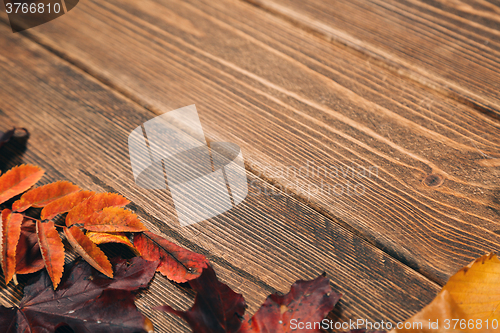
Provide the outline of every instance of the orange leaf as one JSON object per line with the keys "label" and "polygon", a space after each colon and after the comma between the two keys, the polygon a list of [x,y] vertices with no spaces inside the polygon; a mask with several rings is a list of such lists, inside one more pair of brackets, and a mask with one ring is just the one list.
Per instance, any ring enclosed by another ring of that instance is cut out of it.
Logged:
{"label": "orange leaf", "polygon": [[208,267],[208,260],[202,255],[183,248],[151,232],[138,233],[134,235],[134,245],[144,259],[152,261],[161,260],[157,270],[169,279],[179,283],[186,282],[198,278],[201,274],[204,268]]}
{"label": "orange leaf", "polygon": [[2,237],[1,242],[1,265],[4,272],[6,284],[9,283],[15,273],[16,265],[16,250],[21,232],[21,226],[23,219],[23,215],[16,213],[13,214],[9,209],[4,209],[1,214],[1,225],[0,229]]}
{"label": "orange leaf", "polygon": [[92,242],[96,244],[115,243],[120,243],[128,246],[132,248],[133,248],[133,245],[124,233],[111,233],[91,232],[87,232],[86,235]]}
{"label": "orange leaf", "polygon": [[80,191],[65,196],[50,203],[43,208],[41,212],[41,220],[53,219],[56,215],[65,213],[69,211],[74,207],[88,198],[96,194],[92,191]]}
{"label": "orange leaf", "polygon": [[92,266],[107,276],[113,279],[113,273],[112,266],[105,254],[100,250],[98,246],[93,243],[78,227],[74,227],[66,228],[65,226],[64,231],[66,237],[75,250]]}
{"label": "orange leaf", "polygon": [[16,251],[16,274],[27,274],[37,272],[45,267],[36,232],[36,225],[34,221],[29,219],[24,219],[21,226],[21,234]]}
{"label": "orange leaf", "polygon": [[131,202],[119,194],[111,193],[98,193],[82,202],[70,210],[66,218],[66,224],[68,227],[74,224],[79,223],[86,223],[87,220],[89,220],[93,213],[107,207],[118,207],[125,206]]}
{"label": "orange leaf", "polygon": [[64,197],[69,194],[79,191],[80,189],[79,187],[69,182],[65,181],[60,181],[51,183],[31,190],[22,195],[20,199],[14,203],[12,207],[14,211],[20,212],[24,211],[30,207],[44,207],[52,202]]}
{"label": "orange leaf", "polygon": [[85,222],[85,228],[90,231],[103,232],[139,232],[148,230],[140,221],[136,215],[130,211],[119,207],[107,207],[101,211],[93,214],[90,219]]}
{"label": "orange leaf", "polygon": [[64,258],[65,254],[64,250],[64,246],[60,237],[56,229],[53,221],[49,221],[45,223],[38,221],[36,223],[36,229],[38,237],[38,240],[45,266],[54,286],[54,290],[56,289],[62,277],[64,268]]}
{"label": "orange leaf", "polygon": [[27,190],[39,181],[45,171],[36,166],[30,165],[22,165],[13,168],[5,173],[0,178],[0,204],[8,200],[17,195],[22,193]]}

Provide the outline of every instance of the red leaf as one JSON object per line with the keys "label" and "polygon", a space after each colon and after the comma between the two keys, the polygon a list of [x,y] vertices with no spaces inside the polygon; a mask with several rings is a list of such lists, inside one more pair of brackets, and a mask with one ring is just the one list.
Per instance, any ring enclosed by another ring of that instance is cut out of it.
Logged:
{"label": "red leaf", "polygon": [[6,284],[9,283],[15,273],[16,267],[16,251],[21,231],[21,225],[23,220],[23,216],[17,213],[13,213],[8,209],[4,209],[1,214],[1,227],[0,229],[2,237],[0,246],[1,250],[1,264],[5,277]]}
{"label": "red leaf", "polygon": [[241,320],[245,310],[245,302],[242,295],[238,294],[233,291],[226,285],[217,280],[216,274],[210,266],[204,269],[200,277],[189,282],[190,285],[197,293],[193,307],[186,312],[175,310],[166,305],[153,309],[172,313],[182,318],[187,322],[194,332],[199,333],[233,333],[237,332],[241,325]]}
{"label": "red leaf", "polygon": [[100,250],[98,246],[93,243],[78,227],[72,227],[68,228],[64,227],[64,232],[68,240],[73,247],[89,264],[102,273],[111,278],[113,278],[113,274],[112,267],[108,259],[104,253]]}
{"label": "red leaf", "polygon": [[238,333],[262,333],[266,332],[281,333],[289,332],[304,333],[310,333],[323,332],[317,327],[306,327],[302,329],[294,326],[299,322],[308,323],[321,322],[324,318],[334,307],[340,298],[340,295],[333,292],[329,285],[329,280],[323,276],[321,276],[311,281],[298,281],[292,285],[290,292],[284,296],[280,296],[275,294],[269,296],[261,307],[248,323],[242,326]]}
{"label": "red leaf", "polygon": [[68,227],[74,224],[79,223],[86,223],[86,221],[90,219],[94,212],[99,211],[107,207],[118,207],[125,206],[131,202],[119,194],[111,193],[98,193],[82,202],[70,210],[66,218],[66,224]]}
{"label": "red leaf", "polygon": [[145,288],[153,276],[158,262],[149,262],[138,257],[128,261],[123,259],[113,260],[116,279],[110,279],[97,272],[85,262],[81,262],[66,268],[66,273],[57,291],[52,290],[50,277],[44,272],[36,277],[24,288],[24,296],[18,308],[10,308],[0,307],[0,332],[5,333],[32,332],[56,332],[59,327],[68,326],[75,332],[91,332],[95,333],[114,332],[128,333],[141,332],[152,332],[152,323],[138,311],[134,304],[134,291],[140,288]]}
{"label": "red leaf", "polygon": [[52,202],[64,197],[69,194],[79,191],[80,189],[78,186],[66,181],[60,181],[51,183],[31,190],[22,195],[22,197],[13,204],[12,209],[18,212],[22,212],[31,207],[35,207],[37,208],[44,207]]}
{"label": "red leaf", "polygon": [[8,200],[17,195],[22,193],[27,190],[31,187],[38,182],[45,172],[37,166],[29,165],[20,165],[22,166],[17,166],[8,171],[0,177],[0,204]]}
{"label": "red leaf", "polygon": [[16,252],[16,274],[27,274],[36,272],[44,268],[44,263],[38,242],[38,237],[36,233],[36,225],[31,219],[25,219],[22,224],[21,229],[21,234]]}
{"label": "red leaf", "polygon": [[56,215],[65,213],[69,211],[74,207],[88,198],[96,194],[92,191],[81,191],[74,193],[70,194],[63,197],[50,203],[43,208],[41,212],[41,220],[48,220],[54,218]]}
{"label": "red leaf", "polygon": [[56,229],[53,221],[49,221],[45,223],[38,221],[36,223],[36,229],[38,237],[38,240],[42,255],[47,271],[52,280],[54,289],[56,289],[61,279],[63,273],[65,252],[64,251],[64,246],[60,237]]}
{"label": "red leaf", "polygon": [[134,245],[144,259],[151,260],[161,260],[157,270],[169,279],[179,283],[186,282],[194,279],[200,276],[202,270],[208,266],[208,261],[203,255],[189,251],[161,237],[150,232],[139,233],[134,235]]}
{"label": "red leaf", "polygon": [[139,232],[148,230],[140,221],[136,215],[130,211],[119,207],[108,207],[99,212],[95,212],[85,223],[85,229],[97,232]]}

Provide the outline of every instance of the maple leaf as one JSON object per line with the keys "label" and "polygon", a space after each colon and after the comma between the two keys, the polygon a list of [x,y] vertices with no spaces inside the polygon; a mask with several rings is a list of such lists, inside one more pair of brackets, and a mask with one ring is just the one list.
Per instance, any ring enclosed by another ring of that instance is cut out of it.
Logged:
{"label": "maple leaf", "polygon": [[194,304],[192,308],[186,312],[174,310],[170,306],[166,305],[154,308],[154,309],[174,314],[182,318],[187,322],[194,332],[199,333],[236,333],[240,327],[246,305],[242,295],[236,293],[227,286],[218,280],[214,271],[209,265],[203,272],[199,278],[189,281],[190,286],[197,292]]}
{"label": "maple leaf", "polygon": [[302,332],[306,332],[310,333],[321,332],[320,327],[316,326],[308,327],[301,329],[295,326],[298,322],[309,323],[321,322],[325,317],[334,307],[341,295],[333,292],[329,285],[329,280],[323,276],[310,281],[298,281],[293,284],[288,294],[281,296],[274,294],[269,296],[261,307],[250,320],[242,326],[238,333],[260,333],[271,332],[275,333]]}
{"label": "maple leaf", "polygon": [[92,217],[93,213],[101,210],[107,207],[119,207],[124,206],[130,203],[130,201],[119,194],[111,193],[99,193],[92,196],[88,198],[71,209],[68,213],[66,220],[66,225],[69,227],[74,224],[81,223],[83,224]]}
{"label": "maple leaf", "polygon": [[13,213],[8,209],[4,209],[1,214],[0,234],[2,237],[0,244],[1,254],[1,264],[5,277],[6,284],[8,284],[14,275],[16,270],[16,250],[21,232],[21,225],[23,220],[23,216],[17,213]]}
{"label": "maple leaf", "polygon": [[[425,333],[435,333],[455,331],[466,332],[476,332],[480,331],[489,332],[497,331],[491,327],[493,321],[500,322],[500,314],[497,310],[500,306],[500,261],[497,255],[490,253],[475,260],[452,276],[435,299],[418,313],[404,323],[410,323],[410,329],[396,329],[390,332]],[[439,322],[435,327],[429,324]],[[481,329],[478,324],[479,320],[481,324]],[[490,326],[487,327],[487,320]]]}
{"label": "maple leaf", "polygon": [[40,218],[43,220],[53,219],[56,215],[65,213],[70,211],[74,207],[88,198],[96,194],[92,191],[80,191],[65,196],[52,202],[48,204],[42,209]]}
{"label": "maple leaf", "polygon": [[64,258],[65,254],[64,250],[64,246],[60,237],[56,229],[53,221],[44,222],[38,221],[36,223],[36,231],[38,236],[38,240],[44,262],[46,269],[52,280],[54,289],[56,289],[63,274],[64,264]]}
{"label": "maple leaf", "polygon": [[157,270],[169,279],[179,283],[186,282],[194,279],[200,276],[202,270],[208,267],[208,260],[202,255],[183,248],[151,232],[145,232],[134,235],[134,245],[143,258],[149,260],[161,260]]}
{"label": "maple leaf", "polygon": [[98,246],[93,243],[79,228],[74,226],[69,228],[64,227],[64,232],[67,239],[76,251],[91,265],[102,273],[111,278],[113,278],[113,274],[112,267],[108,259],[104,253],[100,250]]}
{"label": "maple leaf", "polygon": [[17,166],[8,171],[0,177],[0,204],[27,190],[37,183],[44,174],[43,170],[36,166],[30,165],[20,165],[22,166]]}
{"label": "maple leaf", "polygon": [[137,216],[137,215],[128,210],[117,207],[105,207],[102,211],[93,213],[91,217],[84,222],[85,229],[97,232],[139,232],[148,230],[140,221]]}
{"label": "maple leaf", "polygon": [[78,262],[65,268],[66,273],[57,291],[51,288],[51,279],[45,271],[38,275],[24,288],[24,296],[18,308],[10,308],[0,307],[0,331],[6,333],[29,332],[55,332],[58,327],[69,326],[74,332],[90,332],[94,333],[115,332],[121,333],[152,332],[153,328],[151,322],[139,312],[134,304],[134,291],[140,288],[145,288],[154,275],[155,270],[158,263],[144,260],[139,256],[130,260],[116,259],[112,260],[115,272],[115,279],[110,279],[96,271],[85,262]]}
{"label": "maple leaf", "polygon": [[36,223],[29,219],[24,219],[21,226],[21,234],[16,251],[16,274],[27,274],[36,272],[44,268],[44,262],[41,253],[36,232]]}
{"label": "maple leaf", "polygon": [[67,181],[59,181],[32,189],[22,195],[20,199],[13,203],[12,209],[17,212],[22,212],[31,207],[39,208],[44,207],[52,202],[65,196],[72,193],[79,191],[81,189],[77,186]]}

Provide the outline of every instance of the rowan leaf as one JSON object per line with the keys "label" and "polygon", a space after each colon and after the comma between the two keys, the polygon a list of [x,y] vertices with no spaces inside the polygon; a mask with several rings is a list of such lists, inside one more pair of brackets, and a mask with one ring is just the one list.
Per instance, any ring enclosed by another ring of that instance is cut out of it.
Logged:
{"label": "rowan leaf", "polygon": [[241,326],[241,322],[245,309],[245,302],[243,296],[236,293],[227,286],[218,280],[214,271],[209,265],[203,272],[199,278],[189,281],[190,286],[197,292],[194,304],[192,308],[186,312],[174,310],[167,305],[154,308],[154,309],[174,314],[182,318],[187,322],[194,332],[199,333],[236,333]]}
{"label": "rowan leaf", "polygon": [[87,232],[86,235],[93,243],[97,244],[114,243],[118,243],[126,245],[134,249],[135,249],[132,243],[125,234],[126,233],[113,233],[91,232]]}
{"label": "rowan leaf", "polygon": [[36,230],[36,225],[34,221],[29,219],[24,219],[21,226],[21,234],[16,251],[16,274],[27,274],[36,272],[44,268],[45,265],[41,253]]}
{"label": "rowan leaf", "polygon": [[52,280],[54,289],[56,289],[60,281],[63,274],[65,253],[64,250],[64,246],[60,237],[56,229],[53,221],[49,221],[44,223],[40,221],[36,221],[36,229],[38,237],[38,240],[45,266],[49,275]]}
{"label": "rowan leaf", "polygon": [[23,220],[23,216],[17,213],[13,213],[8,209],[4,209],[1,214],[1,229],[0,229],[2,237],[1,242],[1,264],[5,278],[5,283],[8,284],[14,275],[16,270],[16,250],[21,232],[21,225]]}
{"label": "rowan leaf", "polygon": [[32,279],[24,290],[24,296],[18,308],[10,308],[0,307],[0,332],[5,333],[32,332],[56,332],[59,327],[68,326],[75,332],[90,332],[94,333],[115,332],[127,333],[144,332],[154,332],[151,322],[139,312],[134,304],[134,292],[139,288],[145,288],[153,277],[158,262],[150,262],[137,257],[130,260],[116,259],[112,260],[115,272],[115,279],[110,279],[98,272],[89,265],[83,261],[67,266],[65,275],[58,289],[54,291],[51,287],[51,280],[47,273],[43,272]]}
{"label": "rowan leaf", "polygon": [[81,189],[76,185],[72,184],[71,182],[65,181],[59,181],[32,189],[22,195],[20,199],[13,203],[12,209],[18,212],[22,212],[31,207],[39,208],[44,207],[54,201],[64,197],[69,194],[79,191]]}
{"label": "rowan leaf", "polygon": [[[275,294],[269,296],[261,307],[250,320],[246,324],[242,326],[238,333],[258,333],[271,332],[275,333],[304,332],[316,333],[321,331],[320,327],[311,325],[316,322],[321,322],[325,317],[334,307],[341,295],[333,292],[329,284],[329,280],[323,276],[310,281],[298,281],[292,285],[289,293],[282,296]],[[303,322],[306,326],[302,329],[298,329],[293,325],[299,322]]]}
{"label": "rowan leaf", "polygon": [[101,210],[107,207],[121,207],[126,205],[131,202],[119,194],[105,192],[107,193],[99,193],[92,196],[88,198],[70,210],[66,218],[66,225],[69,227],[74,224],[80,223],[84,224],[92,217],[93,213]]}
{"label": "rowan leaf", "polygon": [[187,250],[151,232],[145,232],[134,235],[134,245],[144,259],[151,260],[161,260],[157,270],[169,279],[179,283],[186,282],[199,277],[204,269],[208,267],[208,261],[203,255]]}
{"label": "rowan leaf", "polygon": [[126,209],[118,207],[106,207],[102,211],[96,212],[85,222],[85,229],[97,232],[139,232],[148,230],[140,221],[137,216],[137,215]]}
{"label": "rowan leaf", "polygon": [[46,220],[53,219],[56,215],[65,213],[70,211],[74,207],[82,202],[86,199],[96,194],[92,191],[80,191],[65,196],[52,202],[48,204],[42,209],[41,214],[41,219]]}
{"label": "rowan leaf", "polygon": [[30,188],[40,180],[44,173],[44,171],[37,166],[29,165],[20,165],[22,166],[17,166],[8,171],[0,177],[0,204],[14,197],[15,196],[24,192]]}
{"label": "rowan leaf", "polygon": [[96,269],[110,278],[113,278],[113,274],[112,267],[107,257],[101,249],[95,244],[77,227],[74,226],[69,228],[64,227],[64,232],[67,239],[75,250],[92,266]]}
{"label": "rowan leaf", "polygon": [[[452,276],[435,299],[418,313],[406,321],[412,329],[396,329],[390,332],[413,332],[430,333],[451,332],[445,325],[447,320],[457,319],[459,323],[456,327],[456,331],[465,332],[481,332],[475,324],[471,327],[467,324],[471,321],[477,323],[478,319],[482,324],[482,331],[486,331],[486,320],[490,324],[489,331],[494,331],[491,326],[492,322],[500,323],[500,314],[498,310],[500,306],[500,261],[497,255],[490,253],[475,260]],[[453,328],[455,323],[449,322],[448,328]],[[438,321],[438,325],[429,324]],[[461,327],[460,323],[467,323]]]}

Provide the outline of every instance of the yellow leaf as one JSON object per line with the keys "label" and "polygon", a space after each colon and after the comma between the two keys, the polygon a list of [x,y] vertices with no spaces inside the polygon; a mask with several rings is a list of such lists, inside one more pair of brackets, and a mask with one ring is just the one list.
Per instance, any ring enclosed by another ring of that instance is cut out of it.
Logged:
{"label": "yellow leaf", "polygon": [[[500,261],[497,255],[490,253],[475,260],[452,276],[435,299],[418,313],[405,322],[410,329],[394,329],[393,333],[431,333],[454,332],[490,332],[497,331],[500,326]],[[428,325],[437,321],[437,325]]]}

